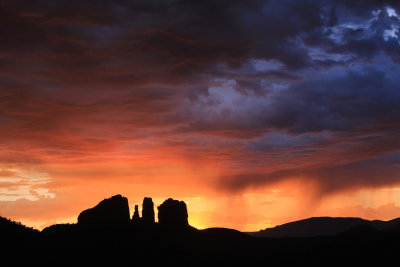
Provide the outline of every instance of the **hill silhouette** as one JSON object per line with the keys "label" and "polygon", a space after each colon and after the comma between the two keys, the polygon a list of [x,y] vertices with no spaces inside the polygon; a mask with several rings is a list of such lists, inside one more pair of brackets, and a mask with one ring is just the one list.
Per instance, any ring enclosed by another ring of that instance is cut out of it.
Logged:
{"label": "hill silhouette", "polygon": [[0,216],[0,236],[19,235],[32,235],[37,234],[40,232],[39,231],[30,227],[28,227],[19,222],[11,220],[7,218],[3,217]]}
{"label": "hill silhouette", "polygon": [[373,231],[396,231],[400,230],[400,218],[389,221],[382,221],[378,220],[370,221],[359,218],[327,217],[315,217],[306,219],[288,223],[249,234],[260,237],[272,237],[276,238],[285,237],[310,237],[336,235],[345,232],[351,232],[352,230],[361,229]]}
{"label": "hill silhouette", "polygon": [[[157,266],[163,265],[182,266],[219,264],[224,266],[231,265],[251,266],[268,265],[292,266],[305,265],[335,265],[352,264],[356,265],[387,264],[397,259],[400,237],[399,226],[400,218],[387,222],[379,221],[369,221],[357,218],[311,218],[267,229],[250,235],[233,229],[215,228],[199,230],[189,225],[187,207],[183,201],[168,199],[157,207],[159,222],[152,221],[154,205],[150,197],[142,204],[148,210],[140,216],[138,207],[133,218],[129,218],[129,207],[126,197],[118,195],[102,201],[94,207],[84,211],[79,216],[76,224],[58,224],[47,227],[40,232],[16,222],[0,217],[1,248],[3,262],[12,262],[19,265],[37,264],[44,265],[103,265],[118,266],[132,265]],[[296,237],[278,237],[291,235]]]}

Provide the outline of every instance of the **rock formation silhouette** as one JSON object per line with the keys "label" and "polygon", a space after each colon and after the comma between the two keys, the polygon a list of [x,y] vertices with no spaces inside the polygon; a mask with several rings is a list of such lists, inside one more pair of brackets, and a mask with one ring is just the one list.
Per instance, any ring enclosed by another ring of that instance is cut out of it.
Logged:
{"label": "rock formation silhouette", "polygon": [[110,198],[105,199],[99,203],[99,204],[92,208],[85,210],[79,214],[78,219],[78,224],[83,225],[95,225],[93,224],[102,225],[119,224],[128,223],[130,220],[130,214],[129,210],[128,199],[120,195],[116,195]]}
{"label": "rock formation silhouette", "polygon": [[135,209],[132,219],[133,223],[138,223],[140,222],[140,218],[138,209],[138,205],[135,205]]}
{"label": "rock formation silhouette", "polygon": [[[211,228],[200,230],[189,226],[186,203],[169,198],[158,207],[159,223],[148,225],[142,223],[137,205],[132,219],[140,221],[137,225],[129,217],[129,209],[127,199],[118,195],[102,201],[96,206],[81,213],[78,218],[78,224],[61,224],[49,226],[40,232],[13,221],[0,217],[0,246],[3,259],[26,266],[36,263],[41,264],[62,262],[72,266],[79,265],[88,266],[106,264],[114,266],[126,266],[132,263],[132,252],[146,260],[147,266],[186,266],[191,263],[206,267],[210,262],[224,265],[257,266],[261,265],[298,266],[320,266],[329,265],[340,266],[344,265],[369,266],[374,262],[378,266],[389,266],[396,262],[400,238],[400,218],[389,221],[368,221],[357,218],[311,218],[286,224],[275,228],[283,238],[268,238],[223,228]],[[142,215],[151,219],[154,212],[152,199],[148,198],[144,202],[145,210],[151,211],[148,216],[146,212]],[[338,234],[331,229],[345,228],[359,224]],[[289,230],[298,236],[294,238],[288,237]],[[328,231],[334,235],[320,235]]]}
{"label": "rock formation silhouette", "polygon": [[145,197],[143,201],[142,208],[142,222],[145,224],[153,224],[155,223],[154,204],[151,197]]}
{"label": "rock formation silhouette", "polygon": [[184,227],[188,226],[188,215],[187,208],[185,202],[176,200],[169,198],[161,204],[158,208],[158,220],[159,224],[163,226],[174,227]]}

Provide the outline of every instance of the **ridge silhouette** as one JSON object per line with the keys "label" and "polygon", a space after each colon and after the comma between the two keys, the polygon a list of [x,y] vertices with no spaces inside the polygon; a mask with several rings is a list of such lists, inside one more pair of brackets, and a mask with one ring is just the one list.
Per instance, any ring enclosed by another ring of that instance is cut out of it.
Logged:
{"label": "ridge silhouette", "polygon": [[351,232],[356,229],[368,229],[371,231],[389,231],[394,232],[400,230],[400,218],[388,221],[382,221],[378,220],[370,221],[359,218],[345,217],[313,217],[307,219],[291,222],[262,230],[258,232],[248,233],[254,236],[261,237],[272,237],[276,238],[289,237],[307,237],[326,236],[335,235],[347,232]]}
{"label": "ridge silhouette", "polygon": [[154,204],[151,198],[147,197],[142,202],[142,217],[139,213],[139,205],[135,204],[132,218],[130,218],[128,199],[119,194],[103,200],[93,207],[83,211],[78,216],[76,224],[57,224],[44,228],[41,232],[0,216],[1,249],[4,263],[10,261],[20,265],[37,264],[54,266],[59,264],[75,266],[100,264],[112,265],[129,265],[139,263],[139,256],[145,266],[170,265],[174,266],[207,265],[213,264],[250,266],[255,265],[296,265],[341,265],[345,264],[364,265],[376,264],[381,265],[388,264],[396,260],[400,242],[400,218],[389,221],[369,221],[358,218],[332,218],[328,217],[312,218],[286,224],[254,233],[244,233],[233,229],[215,228],[200,230],[190,226],[186,202],[169,198],[157,207],[158,213],[158,222],[155,221]]}

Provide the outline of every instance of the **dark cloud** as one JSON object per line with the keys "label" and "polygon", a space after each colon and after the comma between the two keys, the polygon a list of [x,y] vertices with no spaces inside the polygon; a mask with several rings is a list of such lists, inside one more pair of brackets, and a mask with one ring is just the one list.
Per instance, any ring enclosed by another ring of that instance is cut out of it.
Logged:
{"label": "dark cloud", "polygon": [[[225,70],[240,68],[249,59],[273,59],[283,63],[289,71],[321,65],[321,61],[311,58],[307,46],[324,48],[329,53],[349,53],[360,56],[373,56],[382,49],[391,54],[398,54],[398,47],[383,40],[382,35],[385,30],[390,28],[396,18],[388,16],[385,11],[364,31],[373,33],[360,38],[350,37],[349,32],[357,30],[345,27],[341,30],[346,41],[336,45],[330,35],[338,24],[351,22],[351,15],[356,9],[353,4],[346,5],[324,1],[254,1],[97,1],[95,6],[91,2],[71,1],[60,1],[56,3],[49,1],[38,1],[33,4],[28,1],[3,1],[2,8],[1,48],[9,55],[3,59],[3,66],[11,66],[17,60],[24,65],[25,73],[37,76],[53,76],[75,86],[98,86],[105,83],[116,86],[153,82],[178,84],[185,81],[204,78],[204,75],[213,76],[222,71],[217,64],[227,63]],[[338,23],[336,7],[347,10],[346,16]],[[370,14],[377,5],[371,4],[368,9]],[[325,66],[331,66],[334,61],[325,61]]]}
{"label": "dark cloud", "polygon": [[317,182],[319,194],[323,195],[340,191],[363,187],[369,187],[371,188],[398,184],[400,178],[398,174],[400,170],[400,153],[396,152],[376,158],[372,158],[353,162],[345,164],[337,164],[333,163],[329,166],[309,168],[296,168],[281,170],[269,173],[245,173],[223,177],[221,181],[223,184],[223,188],[235,191],[250,187],[265,186],[263,185],[273,184],[286,179],[307,179]]}
{"label": "dark cloud", "polygon": [[317,79],[310,78],[306,81],[290,84],[287,88],[265,89],[265,95],[260,96],[260,93],[245,94],[241,91],[250,87],[250,92],[260,91],[261,85],[255,82],[245,83],[239,80],[238,85],[241,89],[237,92],[233,89],[236,84],[227,85],[223,88],[210,90],[203,98],[185,108],[183,116],[188,116],[193,120],[189,129],[196,131],[201,129],[206,130],[214,130],[229,129],[233,131],[245,129],[269,131],[278,130],[285,130],[294,133],[319,132],[325,130],[344,132],[368,131],[371,127],[388,124],[395,129],[400,126],[397,119],[400,115],[400,90],[397,80],[397,66],[395,71],[391,71],[375,66],[370,67],[351,68],[347,70],[333,71],[322,75]]}
{"label": "dark cloud", "polygon": [[[156,75],[159,81],[168,81],[170,76],[179,76],[179,81],[184,75],[211,72],[216,63],[225,62],[231,67],[238,66],[249,58],[277,59],[291,69],[306,67],[311,62],[306,50],[295,40],[297,36],[321,27],[327,22],[320,17],[319,12],[324,12],[317,2],[307,1],[301,3],[294,1],[210,1],[99,1],[93,7],[90,2],[70,1],[61,1],[56,4],[50,1],[39,1],[34,4],[26,1],[2,2],[2,39],[1,48],[11,53],[28,55],[36,63],[44,63],[61,71],[72,71],[79,69],[89,79],[87,72],[102,74],[101,65],[107,63],[107,68],[118,63],[119,70],[130,69],[128,73],[136,77],[144,75]],[[45,62],[34,55],[47,57]]]}

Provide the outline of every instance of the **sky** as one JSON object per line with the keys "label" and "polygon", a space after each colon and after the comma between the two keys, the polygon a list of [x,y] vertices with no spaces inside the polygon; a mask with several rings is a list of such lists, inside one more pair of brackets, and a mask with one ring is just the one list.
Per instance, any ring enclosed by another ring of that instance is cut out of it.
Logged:
{"label": "sky", "polygon": [[143,197],[152,197],[156,207],[169,197],[185,201],[188,207],[190,224],[199,228],[218,226],[253,231],[312,216],[345,216],[387,220],[400,217],[400,5],[399,1],[313,0],[201,0],[108,0],[86,1],[64,0],[0,0],[0,215],[39,229],[55,223],[74,223],[80,212],[115,194],[128,196],[132,214],[135,203],[141,205]]}

